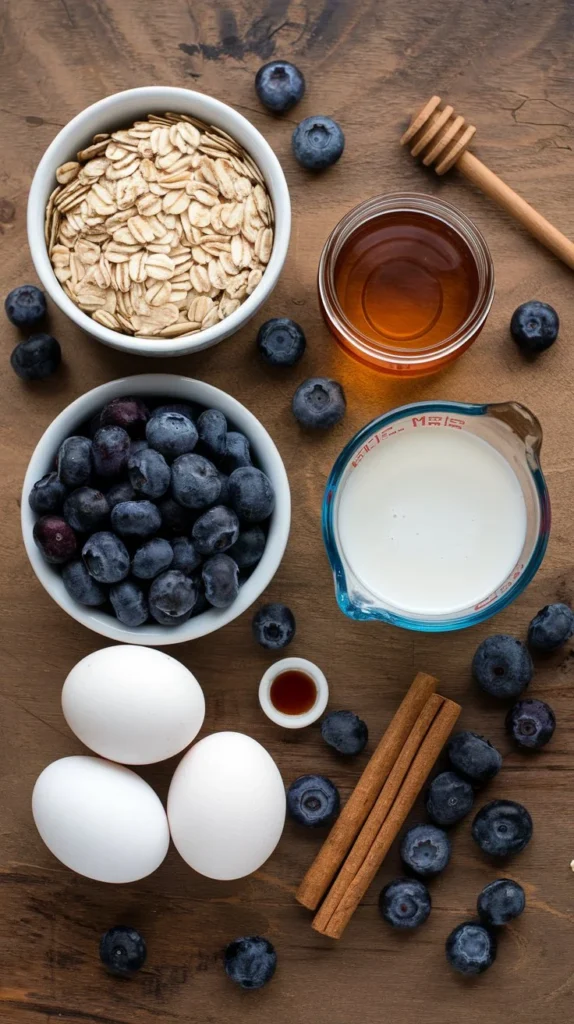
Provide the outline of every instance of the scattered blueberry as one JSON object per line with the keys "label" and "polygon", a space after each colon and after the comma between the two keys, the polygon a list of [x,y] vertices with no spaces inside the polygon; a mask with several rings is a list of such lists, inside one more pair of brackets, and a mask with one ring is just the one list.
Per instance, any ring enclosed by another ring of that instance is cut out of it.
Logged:
{"label": "scattered blueberry", "polygon": [[548,743],[555,731],[556,721],[552,708],[545,702],[535,699],[525,699],[517,702],[508,712],[506,718],[506,727],[508,732],[520,747],[534,750],[539,749]]}
{"label": "scattered blueberry", "polygon": [[257,346],[260,353],[268,364],[275,367],[289,367],[295,365],[303,356],[306,346],[306,337],[301,327],[294,321],[285,317],[280,318],[272,318],[261,325],[257,335]]}
{"label": "scattered blueberry", "polygon": [[239,593],[238,574],[238,568],[235,562],[226,554],[215,554],[203,564],[202,577],[205,589],[205,595],[210,605],[217,608],[224,608],[229,606],[235,599]]}
{"label": "scattered blueberry", "polygon": [[18,344],[12,352],[10,359],[11,365],[17,376],[26,381],[34,381],[46,379],[57,370],[61,362],[61,349],[57,340],[48,334],[37,334]]}
{"label": "scattered blueberry", "polygon": [[197,550],[193,542],[184,536],[173,538],[171,544],[173,555],[173,559],[171,567],[189,575],[201,565],[202,561],[202,556]]}
{"label": "scattered blueberry", "polygon": [[135,453],[129,454],[127,465],[129,479],[136,492],[148,498],[156,499],[164,495],[170,485],[171,477],[171,471],[164,457],[158,452],[150,448],[146,448]]}
{"label": "scattered blueberry", "polygon": [[266,108],[275,113],[285,113],[298,103],[303,97],[305,90],[305,80],[301,71],[292,63],[282,60],[274,60],[260,67],[255,78],[255,90],[260,101]]}
{"label": "scattered blueberry", "polygon": [[162,625],[171,626],[176,626],[190,618],[198,594],[192,580],[181,572],[176,570],[168,570],[155,578],[151,585],[149,593],[149,607],[152,617]]}
{"label": "scattered blueberry", "polygon": [[180,536],[189,533],[195,520],[195,514],[192,510],[184,508],[177,502],[173,498],[168,496],[157,502],[157,507],[160,513],[161,521],[161,529],[172,535]]}
{"label": "scattered blueberry", "polygon": [[475,785],[479,785],[485,783],[494,777],[500,770],[502,766],[502,757],[499,751],[485,738],[473,732],[467,731],[462,731],[452,736],[447,745],[447,754],[450,762],[455,771]]}
{"label": "scattered blueberry", "polygon": [[438,874],[444,870],[450,860],[451,852],[451,844],[446,832],[432,824],[419,824],[410,828],[402,839],[400,847],[400,855],[404,865],[416,874],[422,877],[430,877]]}
{"label": "scattered blueberry", "polygon": [[253,467],[245,467],[235,470],[229,477],[229,489],[232,506],[239,517],[249,523],[256,523],[264,521],[271,515],[275,506],[275,493],[269,477],[262,471]]}
{"label": "scattered blueberry", "polygon": [[33,530],[33,538],[46,560],[52,564],[62,564],[70,560],[75,555],[77,547],[77,540],[74,531],[64,519],[58,516],[46,515],[36,521]]}
{"label": "scattered blueberry", "polygon": [[143,401],[135,397],[119,397],[111,400],[103,409],[100,416],[100,426],[119,426],[126,430],[131,438],[144,438],[146,425],[150,415],[149,410]]}
{"label": "scattered blueberry", "polygon": [[214,504],[218,499],[221,489],[221,483],[218,472],[212,462],[203,456],[196,454],[186,454],[177,458],[172,465],[172,487],[173,495],[177,502],[185,507],[195,509],[202,509]]}
{"label": "scattered blueberry", "polygon": [[252,990],[261,988],[270,981],[275,972],[277,964],[277,956],[273,946],[266,938],[256,937],[242,937],[230,943],[226,948],[224,956],[224,966],[228,977],[242,988],[248,990]]}
{"label": "scattered blueberry", "polygon": [[148,602],[144,591],[140,585],[131,579],[125,579],[110,588],[110,601],[118,620],[129,628],[135,628],[145,623],[149,616]]}
{"label": "scattered blueberry", "polygon": [[92,443],[88,438],[81,436],[72,436],[63,441],[58,452],[57,462],[58,478],[66,487],[75,488],[85,484],[91,475],[92,467]]}
{"label": "scattered blueberry", "polygon": [[291,817],[300,824],[312,828],[331,824],[338,814],[340,809],[340,797],[338,789],[328,778],[316,775],[306,775],[300,777],[293,782],[287,791],[287,809]]}
{"label": "scattered blueberry", "polygon": [[430,818],[435,824],[443,826],[450,826],[461,820],[471,811],[474,800],[474,792],[470,784],[455,773],[450,771],[445,771],[434,778],[427,793],[426,808]]}
{"label": "scattered blueberry", "polygon": [[236,431],[228,431],[226,438],[226,442],[225,453],[222,465],[226,472],[231,473],[236,469],[252,466],[252,462],[249,442],[245,435]]}
{"label": "scattered blueberry", "polygon": [[8,318],[14,325],[24,328],[30,328],[35,327],[42,321],[46,314],[47,306],[44,293],[37,287],[33,285],[22,285],[11,290],[5,300],[5,311]]}
{"label": "scattered blueberry", "polygon": [[130,566],[130,558],[123,542],[113,533],[105,531],[93,533],[85,543],[82,550],[82,557],[88,571],[93,578],[99,582],[111,584],[119,582],[128,575]]}
{"label": "scattered blueberry", "polygon": [[477,975],[482,973],[492,965],[496,957],[496,941],[494,936],[489,930],[479,923],[470,921],[460,924],[451,932],[446,941],[446,955],[448,963],[457,971],[466,975]]}
{"label": "scattered blueberry", "polygon": [[227,427],[227,419],[221,411],[214,409],[206,409],[199,416],[197,422],[198,437],[203,450],[210,459],[224,457],[226,449]]}
{"label": "scattered blueberry", "polygon": [[192,530],[192,539],[196,549],[201,555],[210,555],[228,550],[239,537],[239,522],[234,512],[225,506],[216,506],[203,513],[196,521]]}
{"label": "scattered blueberry", "polygon": [[160,453],[170,463],[179,456],[189,453],[195,448],[198,438],[197,430],[193,421],[185,414],[181,412],[160,412],[156,410],[146,425],[146,438],[150,446]]}
{"label": "scattered blueberry", "polygon": [[431,909],[431,898],[428,888],[418,879],[399,878],[387,884],[382,890],[379,897],[379,910],[384,920],[394,928],[411,929],[420,926],[428,919]]}
{"label": "scattered blueberry", "polygon": [[92,455],[95,472],[100,477],[111,477],[118,476],[126,470],[130,451],[130,441],[129,434],[122,427],[114,426],[106,426],[99,429],[96,433],[92,443]]}
{"label": "scattered blueberry", "polygon": [[71,561],[63,567],[62,574],[63,583],[68,594],[79,603],[86,606],[97,607],[105,603],[107,599],[107,591],[89,573],[82,560]]}
{"label": "scattered blueberry", "polygon": [[134,576],[139,579],[152,579],[168,568],[173,563],[173,550],[168,540],[158,537],[152,537],[141,545],[133,555],[131,570]]}
{"label": "scattered blueberry", "polygon": [[335,425],[343,418],[346,408],[346,401],[343,387],[337,382],[327,378],[309,378],[300,385],[296,391],[292,401],[292,410],[295,417],[301,425],[307,428],[327,429]]}
{"label": "scattered blueberry", "polygon": [[508,800],[495,800],[482,807],[475,817],[472,826],[472,835],[483,852],[493,857],[505,857],[522,851],[531,839],[533,830],[532,818],[524,806],[516,802]]}
{"label": "scattered blueberry", "polygon": [[120,502],[112,508],[111,521],[113,530],[123,537],[149,537],[159,530],[161,523],[161,516],[157,507],[148,500]]}
{"label": "scattered blueberry", "polygon": [[99,951],[101,961],[112,974],[120,976],[130,976],[142,968],[146,960],[147,949],[144,939],[136,929],[120,925],[109,930],[101,937]]}
{"label": "scattered blueberry", "polygon": [[511,879],[499,878],[485,886],[479,895],[477,902],[477,910],[482,921],[489,927],[500,927],[519,916],[525,908],[525,892],[520,884]]}
{"label": "scattered blueberry", "polygon": [[29,503],[30,507],[34,513],[40,516],[45,514],[56,513],[61,511],[67,492],[65,485],[59,480],[56,472],[52,472],[45,475],[33,485],[29,495]]}
{"label": "scattered blueberry", "polygon": [[344,710],[329,713],[323,720],[321,724],[321,734],[324,741],[339,753],[346,756],[354,756],[363,751],[368,741],[368,729],[365,722],[352,712]]}
{"label": "scattered blueberry", "polygon": [[270,650],[278,650],[287,646],[293,639],[296,629],[296,622],[292,611],[286,606],[280,603],[270,603],[264,605],[254,614],[252,622],[252,629],[255,640],[263,647]]}
{"label": "scattered blueberry", "polygon": [[495,635],[487,638],[480,644],[475,653],[472,664],[474,678],[483,690],[493,696],[505,699],[519,696],[530,682],[533,674],[533,666],[531,657],[525,645],[515,637],[504,635]]}
{"label": "scattered blueberry", "polygon": [[91,487],[83,486],[72,491],[65,500],[63,510],[63,516],[72,528],[77,531],[83,533],[93,532],[101,528],[109,513],[109,506],[105,495],[100,491]]}
{"label": "scattered blueberry", "polygon": [[106,498],[111,511],[118,503],[135,501],[138,495],[128,480],[115,483],[106,493]]}
{"label": "scattered blueberry", "polygon": [[528,643],[531,648],[538,651],[552,651],[558,648],[571,638],[574,633],[574,613],[570,607],[562,603],[556,603],[543,607],[532,620],[528,630]]}
{"label": "scattered blueberry", "polygon": [[258,564],[263,554],[266,544],[266,536],[262,528],[257,524],[244,531],[240,532],[238,539],[229,550],[230,555],[241,569],[250,568]]}
{"label": "scattered blueberry", "polygon": [[309,117],[300,122],[294,130],[292,138],[292,147],[295,158],[306,169],[315,171],[322,170],[336,163],[343,153],[345,142],[344,134],[338,123],[329,117],[318,115],[314,117]]}
{"label": "scattered blueberry", "polygon": [[538,301],[529,301],[519,306],[512,315],[510,326],[511,335],[522,352],[530,355],[539,353],[549,348],[557,339],[559,328],[559,317],[551,305]]}

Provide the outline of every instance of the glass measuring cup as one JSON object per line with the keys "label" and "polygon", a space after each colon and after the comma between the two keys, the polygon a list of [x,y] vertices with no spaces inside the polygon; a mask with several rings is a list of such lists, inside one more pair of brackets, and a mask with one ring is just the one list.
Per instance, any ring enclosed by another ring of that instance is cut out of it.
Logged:
{"label": "glass measuring cup", "polygon": [[[338,457],[328,480],[323,503],[323,538],[333,571],[337,601],[342,611],[350,617],[359,620],[376,619],[409,629],[428,632],[440,632],[465,628],[490,618],[514,600],[532,579],[541,564],[548,542],[551,518],[550,501],[539,460],[542,438],[541,424],[526,407],[514,402],[484,405],[449,402],[425,402],[397,408],[366,425],[347,445]],[[522,491],[526,512],[525,539],[519,556],[511,571],[495,590],[477,603],[452,613],[406,613],[384,602],[357,577],[345,556],[338,525],[338,509],[341,496],[351,473],[380,443],[402,431],[440,430],[469,432],[483,439],[510,464]]]}

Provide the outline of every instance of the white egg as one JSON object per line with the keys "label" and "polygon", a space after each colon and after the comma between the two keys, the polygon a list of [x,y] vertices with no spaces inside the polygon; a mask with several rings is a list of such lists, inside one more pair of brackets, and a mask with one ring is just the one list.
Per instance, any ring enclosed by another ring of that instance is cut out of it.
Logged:
{"label": "white egg", "polygon": [[194,869],[207,877],[223,880],[240,878],[258,869],[270,856],[280,839],[285,821],[286,802],[284,785],[277,766],[265,748],[246,735],[234,732],[219,732],[206,737],[191,748],[182,759],[171,782],[168,799],[168,819],[174,844],[185,861]]}
{"label": "white egg", "polygon": [[65,718],[73,732],[87,747],[106,758],[128,764],[150,764],[166,759],[180,752],[192,742],[202,726],[205,714],[205,700],[201,687],[190,671],[173,657],[148,647],[120,645],[99,650],[82,659],[69,673],[62,690],[62,707]]}
{"label": "white egg", "polygon": [[165,811],[157,795],[148,784],[131,770],[99,758],[84,756],[71,756],[55,761],[43,770],[34,787],[32,805],[34,820],[43,841],[57,859],[77,873],[99,881],[115,883],[133,882],[152,873],[164,860],[169,844],[169,830]]}

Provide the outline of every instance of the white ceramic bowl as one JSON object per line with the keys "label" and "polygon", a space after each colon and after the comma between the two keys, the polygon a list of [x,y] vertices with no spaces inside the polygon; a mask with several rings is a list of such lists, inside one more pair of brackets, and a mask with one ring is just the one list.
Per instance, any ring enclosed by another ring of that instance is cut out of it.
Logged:
{"label": "white ceramic bowl", "polygon": [[[40,281],[54,303],[83,330],[108,346],[135,354],[159,357],[180,355],[211,347],[237,331],[251,319],[270,295],[277,282],[286,257],[290,235],[291,219],[289,192],[280,163],[266,140],[249,121],[231,107],[207,95],[181,88],[152,86],[129,90],[106,97],[82,111],[61,130],[46,151],[36,171],[29,194],[27,218],[28,239],[32,257]],[[47,201],[56,184],[55,172],[58,166],[71,159],[76,159],[76,152],[89,144],[96,133],[126,126],[150,113],[163,113],[167,111],[181,112],[222,128],[242,145],[252,157],[264,176],[275,209],[275,236],[271,258],[260,284],[235,312],[213,327],[186,337],[160,340],[151,340],[124,335],[98,324],[71,301],[54,275],[44,237],[45,212]]]}
{"label": "white ceramic bowl", "polygon": [[[61,412],[42,435],[31,458],[24,481],[21,508],[22,531],[27,554],[36,575],[51,597],[73,618],[95,632],[116,641],[141,645],[160,646],[192,640],[215,631],[240,615],[257,599],[272,579],[282,559],[289,535],[291,506],[289,483],[282,459],[271,437],[255,416],[230,395],[204,382],[174,375],[149,374],[116,380],[95,388],[77,399]],[[135,629],[126,627],[108,613],[80,605],[68,595],[58,571],[44,560],[33,539],[33,529],[36,518],[29,506],[28,497],[34,482],[53,469],[54,457],[62,441],[112,399],[123,395],[148,395],[195,402],[221,410],[232,424],[248,437],[258,464],[272,481],[276,496],[276,505],[270,521],[266,548],[262,558],[250,577],[242,584],[237,599],[226,610],[211,609],[176,627],[167,627],[151,622]]]}
{"label": "white ceramic bowl", "polygon": [[[289,729],[300,729],[308,727],[320,718],[327,706],[329,695],[329,689],[327,680],[321,669],[309,660],[297,657],[290,657],[280,660],[269,667],[262,677],[259,688],[259,700],[261,708],[269,719],[279,726]],[[316,698],[314,704],[306,713],[291,715],[280,712],[271,701],[271,687],[277,677],[288,671],[297,671],[305,674],[313,680],[316,690]]]}

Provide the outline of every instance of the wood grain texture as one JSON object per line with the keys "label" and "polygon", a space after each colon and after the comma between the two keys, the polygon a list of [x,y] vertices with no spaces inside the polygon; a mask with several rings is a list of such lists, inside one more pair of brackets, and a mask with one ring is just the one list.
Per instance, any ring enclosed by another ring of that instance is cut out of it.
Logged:
{"label": "wood grain texture", "polygon": [[[574,237],[574,89],[571,54],[574,7],[568,0],[489,0],[307,0],[5,0],[0,10],[1,65],[0,244],[4,290],[34,277],[25,237],[25,203],[32,172],[57,129],[84,106],[115,90],[152,83],[189,85],[233,104],[262,130],[283,163],[292,193],[295,225],[285,274],[262,316],[291,315],[306,329],[310,348],[301,367],[277,377],[253,358],[254,325],[207,354],[154,364],[153,369],[188,373],[227,389],[258,415],[277,441],[289,472],[295,505],[288,553],[267,595],[292,605],[300,627],[291,652],[317,661],[330,680],[333,707],[353,708],[367,720],[374,745],[418,668],[440,676],[442,693],[463,704],[462,726],[483,732],[505,751],[504,769],[487,794],[522,800],[534,815],[535,839],[507,870],[527,889],[528,910],[502,939],[496,967],[470,985],[450,974],[444,961],[443,940],[454,925],[473,913],[477,893],[497,872],[473,849],[467,821],[455,830],[453,865],[432,887],[434,913],[419,935],[397,936],[384,926],[376,910],[377,891],[400,870],[395,847],[340,944],[313,933],[309,914],[295,903],[294,892],[322,839],[289,825],[272,860],[252,878],[236,883],[212,883],[193,874],[172,850],[158,873],[135,886],[112,888],[77,878],[53,860],[42,845],[31,822],[30,795],[35,777],[50,760],[82,751],[61,717],[59,694],[65,675],[78,659],[102,643],[68,618],[44,594],[29,568],[20,538],[18,511],[21,482],[33,445],[56,413],[84,390],[117,376],[149,370],[147,361],[120,355],[89,340],[56,313],[51,324],[63,346],[67,368],[44,387],[26,387],[6,367],[16,331],[3,326],[1,433],[2,556],[0,563],[3,668],[0,695],[0,1019],[7,1024],[307,1024],[405,1022],[487,1024],[564,1024],[572,1019],[574,914],[574,796],[573,645],[538,665],[532,692],[553,704],[560,724],[548,751],[531,759],[511,751],[504,734],[502,710],[477,695],[470,681],[469,663],[476,644],[493,629],[523,635],[531,615],[549,600],[573,600],[572,505],[574,500],[572,274],[465,181],[421,170],[397,144],[410,116],[435,91],[479,126],[474,152],[570,237]],[[493,623],[455,636],[416,635],[347,620],[337,610],[320,534],[319,511],[325,479],[340,447],[369,419],[394,405],[420,398],[525,402],[541,419],[545,434],[543,459],[554,507],[552,538],[543,568],[525,594]],[[406,383],[384,380],[341,355],[320,319],[314,287],[318,257],[327,234],[343,213],[368,196],[405,187],[442,195],[475,220],[492,247],[498,294],[480,342],[443,376]],[[347,797],[368,757],[349,763],[336,760],[320,741],[317,728],[287,737],[264,719],[257,707],[257,682],[271,659],[253,645],[248,613],[222,631],[174,652],[198,675],[209,702],[205,730],[232,728],[248,731],[271,750],[287,783],[307,770],[328,774]],[[290,395],[303,376],[331,373],[343,382],[349,407],[345,422],[323,437],[302,435],[290,415]],[[295,165],[289,150],[294,121],[318,111],[339,119],[348,143],[341,164],[314,180]],[[259,932],[272,938],[281,960],[273,985],[255,995],[236,991],[223,974],[220,950],[234,936]],[[532,297],[551,302],[563,318],[560,342],[535,365],[521,360],[508,336],[508,321],[516,304]],[[295,59],[307,76],[308,92],[300,107],[281,120],[265,115],[254,98],[253,77],[260,63],[274,55]],[[99,933],[121,920],[142,927],[151,952],[144,973],[130,983],[119,983],[100,972],[96,952]],[[174,762],[142,771],[164,798]]]}

